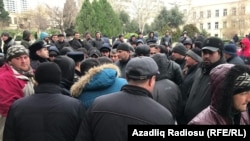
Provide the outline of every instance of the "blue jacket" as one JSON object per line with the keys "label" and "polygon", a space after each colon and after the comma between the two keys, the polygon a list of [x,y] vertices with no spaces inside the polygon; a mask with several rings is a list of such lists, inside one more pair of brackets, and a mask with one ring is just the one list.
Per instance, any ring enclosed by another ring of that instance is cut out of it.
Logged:
{"label": "blue jacket", "polygon": [[87,108],[92,104],[96,97],[98,97],[102,95],[110,94],[111,93],[120,91],[123,85],[127,84],[127,80],[123,78],[119,78],[120,74],[120,70],[119,69],[116,65],[112,64],[103,64],[103,65],[91,68],[88,72],[77,81],[71,88],[71,93],[73,97],[75,97],[83,102],[84,106]]}

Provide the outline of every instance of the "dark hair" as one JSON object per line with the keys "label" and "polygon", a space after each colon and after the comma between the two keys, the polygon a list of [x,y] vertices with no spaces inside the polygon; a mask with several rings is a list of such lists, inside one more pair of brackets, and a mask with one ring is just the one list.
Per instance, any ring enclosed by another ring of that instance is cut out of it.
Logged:
{"label": "dark hair", "polygon": [[110,57],[103,56],[102,57],[98,57],[97,60],[99,60],[100,64],[108,64],[113,63],[112,59],[108,58]]}
{"label": "dark hair", "polygon": [[86,74],[87,71],[88,73],[89,69],[93,68],[91,67],[99,66],[100,65],[100,61],[94,58],[89,58],[85,60],[81,63],[80,68],[80,70],[83,76],[84,75]]}
{"label": "dark hair", "polygon": [[60,50],[60,55],[65,55],[69,52],[73,51],[72,47],[66,47],[68,46],[64,47]]}

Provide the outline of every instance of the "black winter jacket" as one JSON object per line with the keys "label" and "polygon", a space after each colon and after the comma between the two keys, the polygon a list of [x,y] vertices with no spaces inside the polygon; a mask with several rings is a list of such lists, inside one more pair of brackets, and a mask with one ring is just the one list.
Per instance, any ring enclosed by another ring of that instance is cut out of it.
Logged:
{"label": "black winter jacket", "polygon": [[[77,140],[85,141],[89,139],[84,138],[86,132],[91,131],[91,138],[97,141],[101,140],[106,141],[128,141],[128,125],[134,124],[135,125],[158,125],[160,124],[173,125],[174,121],[170,112],[164,107],[152,99],[150,92],[143,88],[135,86],[129,85],[125,85],[120,92],[119,92],[98,97],[94,102],[88,111],[87,116],[89,124],[90,129],[85,131],[79,131],[84,134]],[[87,127],[86,125],[81,127]]]}
{"label": "black winter jacket", "polygon": [[35,88],[35,94],[31,96],[20,99],[14,102],[9,111],[4,131],[3,141],[63,141],[74,141],[77,135],[79,128],[85,117],[85,110],[82,104],[79,100],[64,95],[60,93],[60,86],[50,83],[48,84],[42,84]]}

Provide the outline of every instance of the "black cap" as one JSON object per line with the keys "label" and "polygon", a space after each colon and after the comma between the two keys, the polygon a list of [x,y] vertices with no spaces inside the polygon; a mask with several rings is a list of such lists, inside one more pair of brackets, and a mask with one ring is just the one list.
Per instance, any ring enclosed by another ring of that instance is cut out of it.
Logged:
{"label": "black cap", "polygon": [[223,49],[224,45],[224,43],[220,38],[216,37],[210,37],[206,39],[203,44],[202,50],[209,50],[213,52],[221,50],[220,51],[224,50]]}

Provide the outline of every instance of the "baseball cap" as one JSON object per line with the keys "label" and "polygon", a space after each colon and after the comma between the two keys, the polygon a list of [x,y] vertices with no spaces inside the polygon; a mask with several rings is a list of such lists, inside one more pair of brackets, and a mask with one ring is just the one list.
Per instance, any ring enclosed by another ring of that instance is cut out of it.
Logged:
{"label": "baseball cap", "polygon": [[222,51],[224,46],[224,43],[220,38],[216,37],[210,37],[206,39],[203,44],[202,50],[206,50],[205,49],[209,50],[213,52],[220,50]]}
{"label": "baseball cap", "polygon": [[145,80],[149,78],[154,75],[159,74],[158,66],[157,65],[155,61],[150,57],[145,56],[141,56],[139,57],[135,57],[130,60],[127,65],[125,70],[126,76],[127,77],[131,79],[138,80]]}

